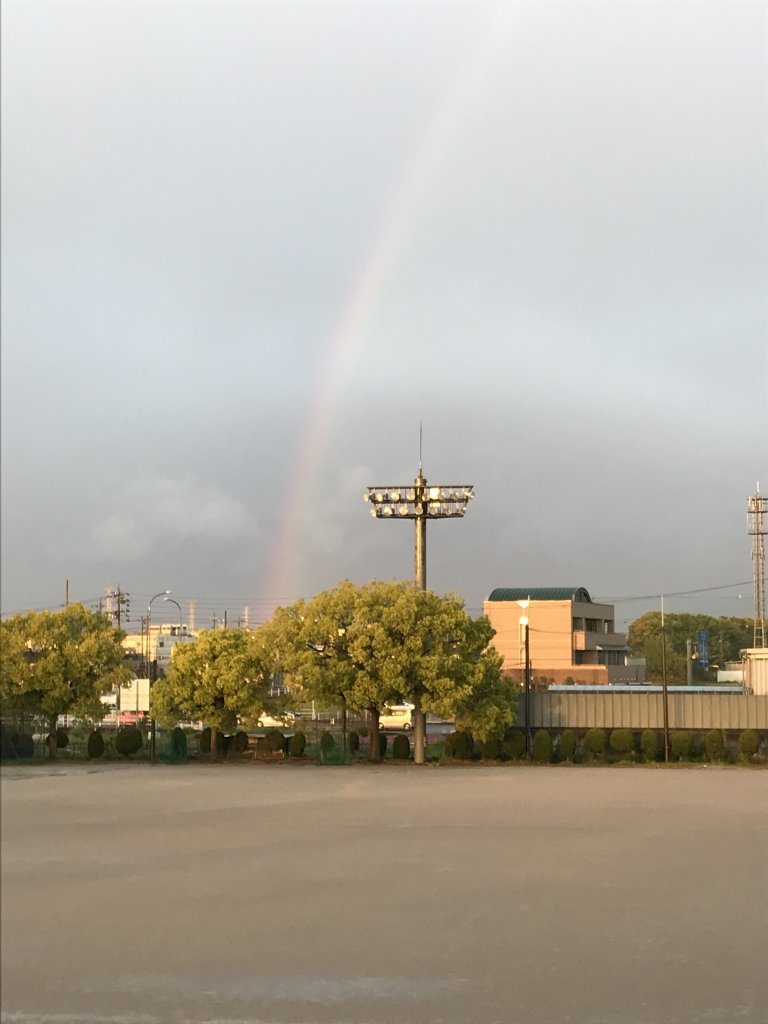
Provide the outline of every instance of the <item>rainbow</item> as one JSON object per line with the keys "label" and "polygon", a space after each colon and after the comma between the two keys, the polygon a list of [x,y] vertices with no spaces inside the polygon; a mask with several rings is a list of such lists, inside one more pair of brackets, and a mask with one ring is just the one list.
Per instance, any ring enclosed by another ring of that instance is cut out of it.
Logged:
{"label": "rainbow", "polygon": [[284,510],[264,579],[263,593],[267,599],[279,601],[296,592],[301,539],[308,522],[306,494],[314,489],[333,422],[333,415],[370,321],[384,293],[413,224],[418,223],[418,214],[427,186],[455,144],[477,103],[481,100],[494,69],[504,53],[511,26],[512,5],[502,3],[490,9],[487,22],[452,87],[447,92],[394,187],[380,219],[380,225],[354,286],[326,340],[318,379],[304,419],[295,456],[288,473],[286,495],[280,507]]}

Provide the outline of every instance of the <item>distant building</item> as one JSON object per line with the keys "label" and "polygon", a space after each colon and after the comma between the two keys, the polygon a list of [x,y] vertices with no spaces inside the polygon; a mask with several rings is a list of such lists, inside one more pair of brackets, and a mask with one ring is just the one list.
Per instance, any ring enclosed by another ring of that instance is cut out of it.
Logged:
{"label": "distant building", "polygon": [[[504,658],[503,671],[522,683],[525,669],[525,624],[520,620],[527,616],[528,621],[531,674],[535,684],[625,684],[645,681],[645,663],[630,664],[626,635],[615,631],[614,609],[612,605],[594,603],[584,587],[560,588],[496,588],[484,603],[484,612],[496,632],[492,644]],[[527,607],[521,606],[521,602],[530,601]]]}
{"label": "distant building", "polygon": [[175,646],[180,643],[188,643],[197,639],[198,631],[189,629],[186,625],[165,624],[151,625],[149,639],[149,651],[147,651],[147,633],[129,634],[123,639],[123,648],[142,662],[146,659],[157,662],[157,676],[164,675],[170,662]]}
{"label": "distant building", "polygon": [[744,683],[748,691],[756,695],[768,695],[768,647],[746,649],[741,652],[743,660]]}

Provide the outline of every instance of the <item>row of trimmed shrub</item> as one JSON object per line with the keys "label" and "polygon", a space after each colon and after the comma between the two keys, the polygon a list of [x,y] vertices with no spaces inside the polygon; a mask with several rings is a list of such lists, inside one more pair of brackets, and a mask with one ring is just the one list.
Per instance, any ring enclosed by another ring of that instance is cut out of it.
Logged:
{"label": "row of trimmed shrub", "polygon": [[[393,740],[391,748],[391,758],[398,760],[408,760],[411,756],[411,745],[408,737],[404,734],[397,734]],[[323,732],[320,736],[320,744],[321,752],[324,756],[328,756],[338,751],[338,741],[331,732]],[[352,731],[347,734],[347,748],[351,757],[358,757],[360,753],[361,741],[361,736],[367,736],[367,731]],[[384,733],[379,733],[378,738],[380,756],[385,759],[389,746],[389,736]]]}
{"label": "row of trimmed shrub", "polygon": [[[537,730],[533,736],[531,754],[533,760],[539,763],[566,762],[581,763],[598,760],[658,762],[663,756],[663,733],[648,728],[640,733],[638,746],[635,732],[629,729],[616,729],[609,732],[601,728],[588,729],[582,738],[575,730],[567,729],[560,734],[556,744],[548,730]],[[467,760],[519,760],[525,754],[525,737],[521,730],[511,730],[501,739],[493,739],[478,744],[468,732],[455,732],[446,736],[443,755],[446,759]],[[704,760],[712,762],[727,760],[729,754],[723,734],[720,730],[709,730],[700,742],[689,730],[676,730],[670,736],[670,756],[673,761]],[[754,760],[760,750],[760,733],[753,728],[741,732],[738,743],[741,760]]]}

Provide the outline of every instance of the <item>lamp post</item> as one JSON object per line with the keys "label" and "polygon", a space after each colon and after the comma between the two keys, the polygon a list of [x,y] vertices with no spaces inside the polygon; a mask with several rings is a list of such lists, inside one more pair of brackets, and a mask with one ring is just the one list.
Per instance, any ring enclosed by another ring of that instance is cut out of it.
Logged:
{"label": "lamp post", "polygon": [[525,752],[526,760],[530,760],[531,752],[530,693],[531,688],[530,639],[530,627],[527,612],[530,602],[530,598],[516,602],[526,614],[520,617],[519,623],[524,627],[524,679],[525,709]]}
{"label": "lamp post", "polygon": [[662,679],[663,721],[664,755],[665,763],[669,762],[670,754],[669,715],[666,658],[666,639],[664,605],[664,595],[661,595],[661,645]]}
{"label": "lamp post", "polygon": [[172,603],[176,605],[179,611],[179,636],[181,635],[182,625],[182,610],[179,602],[174,599],[167,596],[163,599],[167,602]]}
{"label": "lamp post", "polygon": [[[415,526],[414,562],[416,588],[426,590],[426,525],[428,519],[462,518],[474,494],[472,485],[458,484],[428,486],[420,463],[419,472],[412,485],[376,486],[369,487],[362,498],[371,505],[370,514],[377,519],[413,519]],[[425,764],[426,738],[425,715],[421,708],[420,696],[417,691],[414,695],[414,764]]]}
{"label": "lamp post", "polygon": [[[151,710],[151,694],[153,671],[151,656],[151,619],[152,603],[159,597],[172,594],[172,590],[164,590],[154,595],[149,601],[147,617],[147,653],[148,675],[148,684],[150,703]],[[156,744],[156,724],[154,718],[150,717],[150,763],[155,764]]]}

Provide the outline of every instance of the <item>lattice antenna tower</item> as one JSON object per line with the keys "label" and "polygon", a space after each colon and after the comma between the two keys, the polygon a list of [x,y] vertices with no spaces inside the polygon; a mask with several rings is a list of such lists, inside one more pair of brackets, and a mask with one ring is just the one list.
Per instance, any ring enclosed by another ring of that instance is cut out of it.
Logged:
{"label": "lattice antenna tower", "polygon": [[753,642],[754,648],[762,648],[766,646],[765,622],[766,618],[766,562],[765,555],[766,513],[768,509],[768,497],[760,495],[758,482],[756,494],[748,497],[748,532],[752,539],[752,551],[754,586],[754,602],[755,608]]}

